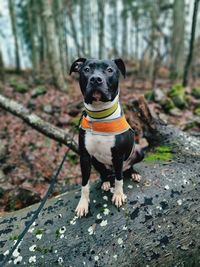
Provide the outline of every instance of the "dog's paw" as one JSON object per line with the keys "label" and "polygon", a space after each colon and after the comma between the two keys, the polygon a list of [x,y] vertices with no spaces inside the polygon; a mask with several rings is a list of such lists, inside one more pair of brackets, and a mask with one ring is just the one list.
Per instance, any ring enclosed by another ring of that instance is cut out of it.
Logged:
{"label": "dog's paw", "polygon": [[87,215],[88,214],[89,200],[85,198],[81,198],[77,207],[75,211],[75,212],[78,217],[82,217]]}
{"label": "dog's paw", "polygon": [[126,195],[122,192],[114,192],[112,199],[112,201],[115,205],[117,207],[121,207],[124,203],[126,200]]}
{"label": "dog's paw", "polygon": [[138,182],[138,184],[141,180],[142,176],[141,175],[137,173],[133,173],[131,177],[133,178],[131,179],[135,182]]}
{"label": "dog's paw", "polygon": [[105,183],[104,181],[101,187],[101,189],[105,191],[109,191],[111,186],[109,181],[106,181]]}

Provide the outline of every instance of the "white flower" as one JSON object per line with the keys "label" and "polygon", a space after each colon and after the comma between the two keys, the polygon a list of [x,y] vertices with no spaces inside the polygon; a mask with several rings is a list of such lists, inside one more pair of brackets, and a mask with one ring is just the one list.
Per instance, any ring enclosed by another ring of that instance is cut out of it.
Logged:
{"label": "white flower", "polygon": [[29,259],[29,263],[35,263],[36,261],[36,256],[31,256]]}
{"label": "white flower", "polygon": [[108,201],[108,197],[107,196],[103,196],[103,199],[107,201]]}
{"label": "white flower", "polygon": [[107,225],[107,220],[102,220],[102,223],[101,221],[100,226],[102,226],[102,227]]}
{"label": "white flower", "polygon": [[167,186],[163,187],[167,190],[169,190],[169,185],[165,185]]}
{"label": "white flower", "polygon": [[111,212],[110,211],[108,208],[105,208],[103,213],[105,214],[103,215],[107,215]]}
{"label": "white flower", "polygon": [[127,230],[127,226],[124,225],[122,229],[123,230]]}
{"label": "white flower", "polygon": [[132,185],[128,185],[128,188],[131,189],[134,187]]}
{"label": "white flower", "polygon": [[37,246],[35,245],[31,245],[33,246],[29,247],[29,251],[35,251],[35,250]]}
{"label": "white flower", "polygon": [[114,259],[118,259],[116,258],[119,256],[115,255],[113,257]]}

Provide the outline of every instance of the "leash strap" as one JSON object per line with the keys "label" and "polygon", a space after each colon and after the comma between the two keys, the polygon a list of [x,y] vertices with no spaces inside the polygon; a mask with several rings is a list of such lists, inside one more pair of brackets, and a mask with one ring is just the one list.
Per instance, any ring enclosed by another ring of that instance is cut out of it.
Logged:
{"label": "leash strap", "polygon": [[[67,157],[70,150],[70,148],[69,146],[59,166],[53,175],[52,174],[51,183],[47,191],[39,206],[36,211],[35,211],[33,216],[29,222],[27,222],[26,226],[22,232],[19,236],[17,241],[3,261],[0,265],[0,267],[4,267],[5,265],[10,259],[13,253],[18,247],[19,243],[20,244],[30,227],[37,218],[40,212],[44,206],[50,194],[52,193],[53,189],[54,186],[57,180],[57,178],[60,172]],[[75,133],[74,131],[74,133],[71,140],[71,144],[72,144]],[[81,119],[83,115],[83,113],[79,121],[79,124]],[[77,129],[78,125],[75,126]]]}

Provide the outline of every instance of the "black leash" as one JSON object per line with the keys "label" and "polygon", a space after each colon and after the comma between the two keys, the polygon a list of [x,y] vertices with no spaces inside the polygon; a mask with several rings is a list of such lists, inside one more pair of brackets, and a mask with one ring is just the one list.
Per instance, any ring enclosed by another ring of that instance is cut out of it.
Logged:
{"label": "black leash", "polygon": [[65,154],[58,168],[52,176],[51,181],[51,182],[47,191],[39,206],[36,211],[35,211],[33,216],[26,226],[22,232],[18,237],[18,240],[9,252],[9,253],[5,258],[1,264],[0,262],[0,267],[4,267],[5,265],[10,259],[13,253],[18,247],[20,243],[31,226],[37,218],[40,212],[44,206],[50,194],[52,193],[53,189],[54,186],[57,180],[57,178],[60,172],[67,157],[70,150],[70,147],[73,141],[75,133],[75,129],[76,129],[79,127],[82,117],[84,114],[84,112],[83,112],[80,119],[78,123],[79,124],[73,127],[75,127],[73,135],[71,139],[71,141],[70,145],[65,153]]}

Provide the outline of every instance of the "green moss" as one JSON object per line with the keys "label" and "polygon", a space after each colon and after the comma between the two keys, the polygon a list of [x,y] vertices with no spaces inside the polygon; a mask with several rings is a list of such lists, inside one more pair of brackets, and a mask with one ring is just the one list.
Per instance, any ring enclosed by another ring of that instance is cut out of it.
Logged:
{"label": "green moss", "polygon": [[79,157],[75,154],[73,153],[68,153],[68,163],[69,161],[71,165],[76,165],[78,162]]}
{"label": "green moss", "polygon": [[37,229],[35,233],[35,235],[38,235],[43,234],[43,229]]}
{"label": "green moss", "polygon": [[124,103],[122,103],[121,105],[122,107],[122,109],[125,113],[128,109],[128,108],[126,104]]}
{"label": "green moss", "polygon": [[37,245],[37,248],[36,246],[35,251],[42,252],[40,253],[45,254],[51,252],[52,252],[52,247],[48,248],[49,247],[41,247]]}
{"label": "green moss", "polygon": [[173,101],[176,107],[180,108],[182,109],[186,107],[186,105],[185,92],[183,86],[181,84],[177,84],[173,86],[169,92],[169,96]]}
{"label": "green moss", "polygon": [[9,236],[9,240],[15,241],[13,240],[18,240],[19,236],[15,235],[10,237]]}
{"label": "green moss", "polygon": [[37,98],[36,97],[44,94],[48,91],[47,90],[45,86],[39,86],[35,88],[34,88],[31,93],[31,95],[33,98]]}
{"label": "green moss", "polygon": [[56,231],[56,238],[59,238],[60,237],[60,233],[58,228]]}
{"label": "green moss", "polygon": [[196,108],[194,112],[196,115],[200,116],[200,107]]}
{"label": "green moss", "polygon": [[154,161],[159,160],[164,161],[168,161],[172,159],[172,154],[171,147],[165,145],[157,147],[156,147],[154,151],[150,152],[149,151],[145,157],[145,161]]}
{"label": "green moss", "polygon": [[16,92],[21,93],[26,93],[28,90],[28,86],[24,83],[20,81],[14,80],[13,79],[10,83],[10,84],[14,89]]}
{"label": "green moss", "polygon": [[174,102],[168,97],[165,97],[161,99],[160,104],[162,107],[164,111],[168,113],[171,109],[175,108]]}
{"label": "green moss", "polygon": [[154,100],[154,95],[153,91],[149,90],[150,91],[146,91],[144,95],[144,96],[147,100],[152,101]]}
{"label": "green moss", "polygon": [[197,87],[193,88],[191,93],[192,95],[193,96],[198,99],[200,99],[200,87]]}

